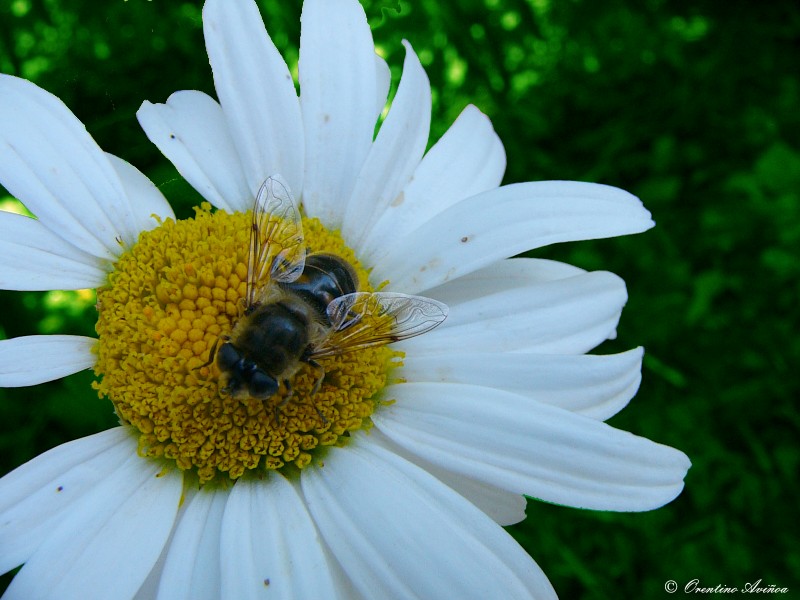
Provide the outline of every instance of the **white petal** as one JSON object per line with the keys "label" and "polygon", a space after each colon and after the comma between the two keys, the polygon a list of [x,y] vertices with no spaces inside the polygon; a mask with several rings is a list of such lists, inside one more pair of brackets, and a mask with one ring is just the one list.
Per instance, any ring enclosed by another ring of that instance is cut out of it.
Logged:
{"label": "white petal", "polygon": [[90,337],[66,335],[36,335],[24,336],[0,341],[0,387],[17,387],[28,386],[54,380],[92,367],[96,361],[96,356],[92,350],[97,340]]}
{"label": "white petal", "polygon": [[332,448],[323,468],[304,470],[300,481],[310,511],[330,548],[359,591],[366,597],[387,599],[428,598],[555,598],[554,591],[540,569],[506,532],[470,503],[417,466],[379,447],[363,435],[359,435],[345,448]]}
{"label": "white petal", "polygon": [[417,229],[433,217],[463,199],[497,187],[501,182],[506,166],[506,157],[502,142],[495,132],[489,119],[474,106],[468,105],[440,140],[428,151],[415,171],[411,180],[400,195],[388,206],[375,224],[371,228],[360,255],[367,260],[378,254],[387,236],[403,236]]}
{"label": "white petal", "polygon": [[321,599],[338,597],[324,553],[322,542],[298,492],[284,477],[278,474],[270,474],[266,480],[239,480],[234,486],[224,513],[222,535],[222,598],[230,600],[242,600],[268,597],[278,599],[310,598]]}
{"label": "white petal", "polygon": [[479,386],[452,384],[409,383],[393,386],[386,394],[397,401],[371,416],[376,426],[395,443],[454,473],[473,477],[510,491],[522,493],[554,503],[598,510],[637,511],[654,509],[674,499],[683,488],[683,479],[690,465],[688,458],[680,451],[611,427],[593,419],[507,392]]}
{"label": "white petal", "polygon": [[391,71],[387,63],[383,58],[376,54],[375,56],[376,72],[376,109],[375,122],[379,119],[386,105],[391,85]]}
{"label": "white petal", "polygon": [[637,391],[641,380],[642,348],[637,348],[627,352],[611,355],[554,355],[507,353],[459,353],[419,356],[410,353],[404,357],[402,366],[396,375],[410,382],[453,383],[464,383],[514,392],[540,402],[556,406],[600,420],[606,420],[624,408]]}
{"label": "white petal", "polygon": [[[173,527],[171,534],[164,546],[161,553],[152,568],[134,597],[134,600],[153,600],[157,598],[159,587],[167,556],[170,550],[170,545],[176,531],[176,527]],[[183,494],[178,511],[176,516],[175,523],[178,523],[196,494],[201,490],[196,485],[188,485],[184,482]]]}
{"label": "white petal", "polygon": [[433,296],[449,305],[453,305],[481,298],[489,294],[496,293],[502,290],[508,290],[585,274],[585,270],[566,263],[544,259],[522,258],[513,258],[500,261],[426,291],[426,295]]}
{"label": "white petal", "polygon": [[462,303],[454,302],[449,305],[449,313],[445,322],[432,332],[399,343],[398,347],[410,354],[429,354],[451,353],[456,349],[461,352],[528,352],[554,354],[581,354],[590,350],[606,339],[615,329],[627,297],[624,282],[614,274],[606,272],[591,272],[572,277],[495,291],[487,289],[486,294]]}
{"label": "white petal", "polygon": [[[280,174],[299,197],[303,188],[304,148],[300,106],[289,69],[267,33],[256,3],[251,0],[232,2],[228,0],[207,0],[203,10],[203,20],[206,45],[213,72],[216,90],[233,138],[239,153],[250,192],[254,196],[266,178],[274,174]],[[251,209],[249,204],[237,210]]]}
{"label": "white petal", "polygon": [[171,95],[165,104],[155,104],[145,101],[137,113],[137,117],[147,136],[175,166],[179,172],[203,197],[216,206],[231,212],[243,206],[252,207],[254,197],[243,174],[240,159],[219,104],[207,95],[197,91],[179,91]]}
{"label": "white petal", "polygon": [[52,231],[83,250],[100,258],[112,258],[122,251],[121,243],[133,245],[139,233],[123,187],[108,160],[80,122],[59,99],[29,82],[12,76],[0,75],[0,182]]}
{"label": "white petal", "polygon": [[301,94],[300,102],[305,130],[305,179],[302,197],[307,213],[320,219],[328,227],[339,227],[351,192],[372,143],[375,122],[376,72],[372,36],[363,10],[359,3],[352,0],[306,0],[302,8],[299,71]]}
{"label": "white petal", "polygon": [[108,271],[112,268],[111,263],[84,252],[53,233],[37,220],[21,215],[0,211],[0,254],[3,258],[0,268],[0,289],[41,291],[46,290],[95,288],[105,283]]}
{"label": "white petal", "polygon": [[[422,466],[426,470],[472,503],[496,523],[502,526],[509,526],[523,521],[526,517],[525,513],[527,502],[524,495],[508,491],[475,479],[448,471],[434,465]],[[419,464],[419,457],[408,457],[410,461]]]}
{"label": "white petal", "polygon": [[416,55],[408,42],[404,41],[406,53],[402,77],[390,110],[364,163],[345,211],[342,232],[349,245],[360,255],[360,242],[378,217],[397,197],[409,181],[424,153],[428,139],[431,115],[431,94],[429,81]]}
{"label": "white petal", "polygon": [[371,277],[375,283],[389,279],[391,288],[407,293],[418,293],[518,253],[557,242],[602,238],[645,231],[653,226],[649,213],[637,198],[622,190],[605,185],[573,182],[533,182],[505,186],[464,200],[442,212],[408,235],[386,239],[380,255],[376,254],[371,260],[374,270]]}
{"label": "white petal", "polygon": [[463,496],[502,527],[518,523],[525,519],[525,513],[527,502],[522,494],[511,492],[472,478],[443,469],[419,456],[410,453],[387,438],[377,429],[370,431],[370,440],[376,443],[420,467]]}
{"label": "white petal", "polygon": [[223,489],[211,490],[201,489],[190,501],[181,515],[170,543],[160,580],[157,598],[165,600],[214,600],[220,597],[220,572],[221,550],[220,542],[222,523],[222,517],[229,492]]}
{"label": "white petal", "polygon": [[155,461],[144,459],[134,453],[84,496],[60,522],[26,563],[11,583],[4,598],[10,600],[51,597],[53,590],[58,590],[58,599],[97,600],[132,598],[157,560],[174,522],[182,490],[182,475],[175,469],[160,474],[164,466]]}
{"label": "white petal", "polygon": [[72,508],[89,490],[116,470],[121,463],[136,452],[136,441],[124,427],[119,427],[63,444],[44,453],[14,470],[0,479],[0,546],[4,550],[0,554],[0,573],[4,573],[26,561],[58,523],[62,521]]}
{"label": "white petal", "polygon": [[161,555],[154,565],[150,572],[133,598],[133,600],[152,600],[156,598],[166,552],[169,546],[168,540]]}
{"label": "white petal", "polygon": [[131,208],[137,221],[137,230],[142,231],[152,230],[159,225],[159,220],[154,217],[161,219],[174,218],[174,212],[166,199],[152,181],[134,166],[124,160],[109,153],[105,153],[117,174],[129,199]]}

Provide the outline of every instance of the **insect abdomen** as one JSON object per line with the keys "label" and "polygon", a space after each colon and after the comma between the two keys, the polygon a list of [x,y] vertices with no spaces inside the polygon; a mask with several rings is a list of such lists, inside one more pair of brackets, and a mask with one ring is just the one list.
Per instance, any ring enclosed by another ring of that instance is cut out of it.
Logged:
{"label": "insect abdomen", "polygon": [[331,301],[346,294],[357,292],[358,279],[352,267],[343,259],[335,255],[322,253],[307,255],[302,274],[294,281],[281,285],[283,289],[292,292],[307,302],[316,312],[318,317],[324,322],[328,319],[326,310]]}

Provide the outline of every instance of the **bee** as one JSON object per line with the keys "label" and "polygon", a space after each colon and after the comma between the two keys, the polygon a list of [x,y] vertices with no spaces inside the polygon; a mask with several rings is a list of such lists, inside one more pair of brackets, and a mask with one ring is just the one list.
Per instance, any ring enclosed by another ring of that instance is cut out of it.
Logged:
{"label": "bee", "polygon": [[[216,363],[221,374],[221,391],[235,398],[250,397],[264,401],[276,395],[282,382],[288,393],[281,406],[292,396],[291,378],[304,364],[313,367],[318,373],[312,394],[317,392],[326,375],[319,359],[411,338],[434,329],[445,320],[448,310],[446,305],[433,299],[396,293],[358,291],[358,278],[352,266],[344,258],[328,253],[307,253],[299,209],[287,185],[275,176],[266,179],[256,196],[251,223],[244,309],[216,353]],[[215,360],[216,343],[209,362]]]}

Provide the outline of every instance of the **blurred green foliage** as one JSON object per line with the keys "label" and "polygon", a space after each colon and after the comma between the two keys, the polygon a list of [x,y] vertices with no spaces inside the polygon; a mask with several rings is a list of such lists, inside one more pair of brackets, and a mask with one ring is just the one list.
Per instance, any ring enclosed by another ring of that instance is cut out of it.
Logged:
{"label": "blurred green foliage", "polygon": [[[626,188],[641,197],[659,225],[645,235],[541,249],[532,255],[568,261],[588,269],[608,269],[625,277],[631,294],[616,339],[599,350],[607,353],[643,344],[647,350],[642,387],[636,399],[611,424],[685,450],[694,462],[684,493],[666,508],[647,514],[594,513],[529,501],[527,521],[509,529],[544,568],[562,598],[661,598],[666,580],[738,587],[757,580],[800,591],[800,554],[795,515],[800,489],[799,385],[790,365],[800,363],[800,259],[800,63],[800,5],[792,0],[757,3],[743,1],[587,0],[363,0],[378,45],[392,67],[395,88],[404,56],[400,41],[407,38],[419,54],[433,85],[433,139],[437,139],[468,102],[489,114],[510,158],[505,183],[552,178],[598,181]],[[201,3],[154,0],[116,0],[99,5],[88,0],[3,0],[0,4],[0,70],[28,78],[62,98],[105,149],[139,166],[158,184],[183,217],[200,198],[145,138],[134,117],[142,100],[163,101],[178,88],[214,92],[202,38]],[[57,444],[115,424],[111,410],[90,391],[91,374],[83,373],[34,388],[0,390],[0,467],[4,472]],[[37,333],[93,334],[93,303],[81,294],[0,292],[0,334],[9,337]],[[269,32],[291,66],[297,64],[300,2],[260,1]]]}

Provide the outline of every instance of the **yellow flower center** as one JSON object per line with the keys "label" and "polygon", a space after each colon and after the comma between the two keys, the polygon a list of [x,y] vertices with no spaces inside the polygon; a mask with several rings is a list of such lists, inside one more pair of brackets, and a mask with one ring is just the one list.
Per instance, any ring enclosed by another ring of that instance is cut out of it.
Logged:
{"label": "yellow flower center", "polygon": [[[121,421],[139,431],[139,451],[143,456],[170,459],[182,470],[194,470],[202,483],[219,478],[237,479],[248,471],[307,467],[323,447],[343,443],[351,431],[368,427],[394,358],[402,355],[385,347],[363,349],[319,360],[326,374],[318,391],[312,393],[319,378],[318,370],[304,364],[291,380],[291,396],[282,384],[278,393],[269,399],[235,398],[220,389],[219,371],[211,355],[243,314],[251,215],[212,211],[204,204],[193,219],[163,222],[157,229],[141,234],[136,245],[121,256],[106,286],[97,290],[99,344],[95,386],[101,398],[110,398]],[[358,275],[361,290],[370,291],[366,272],[338,233],[326,229],[317,219],[302,219],[308,250],[336,254],[350,263]]]}

